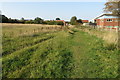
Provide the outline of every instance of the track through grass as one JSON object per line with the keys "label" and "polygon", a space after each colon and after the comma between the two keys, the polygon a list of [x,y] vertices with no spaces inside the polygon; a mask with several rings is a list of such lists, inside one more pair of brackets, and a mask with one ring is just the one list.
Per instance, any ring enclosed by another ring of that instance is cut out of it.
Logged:
{"label": "track through grass", "polygon": [[75,71],[73,76],[71,77],[78,78],[114,78],[118,76],[118,54],[119,56],[117,49],[110,50],[108,49],[110,48],[106,47],[106,44],[104,40],[103,42],[103,40],[96,37],[97,36],[89,35],[88,33],[81,31],[79,31],[75,33],[71,40],[71,44],[72,44],[71,50],[73,50],[73,57],[75,61],[74,60],[75,67],[74,71]]}
{"label": "track through grass", "polygon": [[[3,46],[3,50],[4,50],[3,55],[4,55],[2,59],[3,67],[3,78],[7,77],[8,78],[114,78],[119,75],[118,74],[118,51],[115,49],[109,49],[109,48],[103,40],[96,37],[85,32],[81,31],[77,29],[71,29],[71,31],[65,31],[51,32],[43,34],[39,33],[24,37],[14,38],[16,37],[12,38],[6,37],[3,42],[5,42]],[[12,41],[8,41],[7,39],[13,39]],[[6,46],[6,45],[10,45],[11,43],[11,49],[10,46]],[[6,54],[4,52],[7,51]],[[22,46],[24,47],[19,47]]]}

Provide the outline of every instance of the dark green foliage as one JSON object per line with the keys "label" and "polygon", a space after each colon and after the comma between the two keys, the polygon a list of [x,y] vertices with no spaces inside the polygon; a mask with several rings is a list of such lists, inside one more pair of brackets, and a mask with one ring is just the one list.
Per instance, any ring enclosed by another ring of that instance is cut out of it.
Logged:
{"label": "dark green foliage", "polygon": [[56,18],[56,20],[60,20],[60,18]]}
{"label": "dark green foliage", "polygon": [[[9,19],[4,15],[0,15],[0,20],[1,22],[0,23],[16,23],[29,24],[42,24],[55,25],[63,25],[65,24],[61,21],[51,21],[53,20],[49,21],[45,21],[42,19],[38,17],[37,16],[34,20],[30,19],[32,20],[26,20],[23,18],[20,19],[22,20],[14,19],[9,18]],[[56,20],[60,20],[60,18],[56,18]]]}
{"label": "dark green foliage", "polygon": [[61,21],[44,21],[45,24],[52,25],[63,25],[65,24]]}
{"label": "dark green foliage", "polygon": [[34,20],[26,20],[25,23],[28,24],[34,24]]}
{"label": "dark green foliage", "polygon": [[76,16],[73,16],[70,21],[70,24],[75,25],[81,25],[82,24],[82,20],[80,19],[78,19],[78,21]]}
{"label": "dark green foliage", "polygon": [[0,15],[0,20],[3,20],[0,22],[5,23],[24,23],[24,21],[22,20],[14,19],[8,18],[4,15]]}
{"label": "dark green foliage", "polygon": [[50,25],[54,25],[55,23],[55,21],[45,21],[46,24]]}
{"label": "dark green foliage", "polygon": [[73,16],[70,21],[70,22],[72,25],[76,25],[77,21],[77,17],[75,16]]}
{"label": "dark green foliage", "polygon": [[23,23],[25,23],[25,19],[23,18],[21,18],[20,22]]}
{"label": "dark green foliage", "polygon": [[3,23],[8,23],[8,18],[4,15],[0,15],[0,20],[3,20],[1,21],[0,22],[1,23],[2,22]]}
{"label": "dark green foliage", "polygon": [[58,25],[63,25],[65,24],[61,21],[56,21],[55,24]]}
{"label": "dark green foliage", "polygon": [[16,19],[13,19],[9,18],[8,23],[24,23]]}
{"label": "dark green foliage", "polygon": [[34,19],[34,23],[37,24],[42,24],[43,22],[43,20],[41,18],[37,17]]}
{"label": "dark green foliage", "polygon": [[76,21],[80,24],[82,24],[83,23],[81,19],[79,19]]}

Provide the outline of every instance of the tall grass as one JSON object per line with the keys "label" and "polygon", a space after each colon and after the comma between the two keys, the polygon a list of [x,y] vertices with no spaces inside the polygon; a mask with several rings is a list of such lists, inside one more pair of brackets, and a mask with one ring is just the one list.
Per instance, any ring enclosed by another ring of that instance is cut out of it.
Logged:
{"label": "tall grass", "polygon": [[88,33],[91,35],[93,35],[98,36],[96,37],[103,39],[106,43],[106,47],[107,45],[110,49],[110,47],[112,48],[114,48],[112,47],[117,48],[118,43],[118,39],[119,35],[118,37],[118,32],[117,32],[114,30],[107,30],[96,28],[94,29],[88,26],[77,26],[79,29]]}
{"label": "tall grass", "polygon": [[51,32],[58,31],[62,29],[62,26],[54,25],[48,25],[34,24],[10,24],[6,23],[8,24],[4,23],[2,24],[3,36],[5,37],[9,36],[7,37],[11,36],[9,37],[17,37],[27,35],[31,35],[36,33]]}
{"label": "tall grass", "polygon": [[[35,29],[37,30],[39,28],[34,28],[37,26],[29,25],[27,29],[26,26],[22,25],[22,24],[18,25],[13,24],[9,25],[5,24],[3,27],[3,31],[6,35],[3,36],[3,56],[2,58],[3,68],[2,70],[3,78],[114,78],[118,76],[118,55],[116,48],[114,48],[112,44],[107,45],[107,42],[102,39],[103,38],[99,38],[94,34],[100,33],[91,29],[89,32],[86,32],[87,29],[81,30],[78,28],[66,28],[63,30],[58,29],[46,30],[47,31],[42,30],[39,32],[34,32],[30,34],[26,35],[22,34],[20,37],[19,29],[23,30],[23,31],[28,29],[28,33]],[[13,36],[12,37],[11,32],[13,32]],[[43,26],[44,28],[44,24],[40,26]],[[39,27],[40,25],[36,25]],[[23,26],[19,27],[21,25]],[[11,27],[14,26],[13,28]]]}

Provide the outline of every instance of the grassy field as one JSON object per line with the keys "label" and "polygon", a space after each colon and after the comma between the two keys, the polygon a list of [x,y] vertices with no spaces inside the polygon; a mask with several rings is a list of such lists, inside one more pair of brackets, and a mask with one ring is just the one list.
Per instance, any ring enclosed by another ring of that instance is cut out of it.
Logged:
{"label": "grassy field", "polygon": [[[37,25],[9,24],[3,24],[3,43],[2,41],[3,47],[3,51],[2,56],[3,54],[2,61],[2,74],[3,78],[114,78],[118,76],[118,52],[116,48],[111,46],[107,45],[106,41],[101,39],[94,35],[92,35],[77,28],[76,28],[69,30],[64,30],[59,27],[61,26],[49,26],[48,24],[46,29],[46,25]],[[52,27],[54,28],[49,28]]]}

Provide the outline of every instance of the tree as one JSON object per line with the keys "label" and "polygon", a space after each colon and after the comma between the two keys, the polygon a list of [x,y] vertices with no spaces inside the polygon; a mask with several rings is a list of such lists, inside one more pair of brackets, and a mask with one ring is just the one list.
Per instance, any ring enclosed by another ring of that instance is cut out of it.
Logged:
{"label": "tree", "polygon": [[8,23],[8,18],[4,15],[0,15],[0,20],[2,20],[2,23]]}
{"label": "tree", "polygon": [[56,20],[60,20],[60,18],[56,18]]}
{"label": "tree", "polygon": [[78,19],[77,22],[82,24],[83,23],[81,19]]}
{"label": "tree", "polygon": [[20,21],[21,23],[25,23],[25,19],[22,17]]}
{"label": "tree", "polygon": [[76,25],[77,21],[77,17],[75,16],[73,16],[70,21],[70,22],[72,25]]}
{"label": "tree", "polygon": [[106,12],[110,12],[115,15],[120,15],[120,0],[107,0],[109,1],[105,3],[105,6],[104,11]]}
{"label": "tree", "polygon": [[43,20],[41,18],[37,17],[34,19],[34,23],[37,24],[42,24],[43,22]]}
{"label": "tree", "polygon": [[24,21],[25,20],[22,16],[21,20]]}
{"label": "tree", "polygon": [[56,21],[55,24],[58,25],[63,25],[65,24],[61,21]]}
{"label": "tree", "polygon": [[9,18],[8,21],[8,23],[21,23],[21,21],[17,19],[13,19]]}

